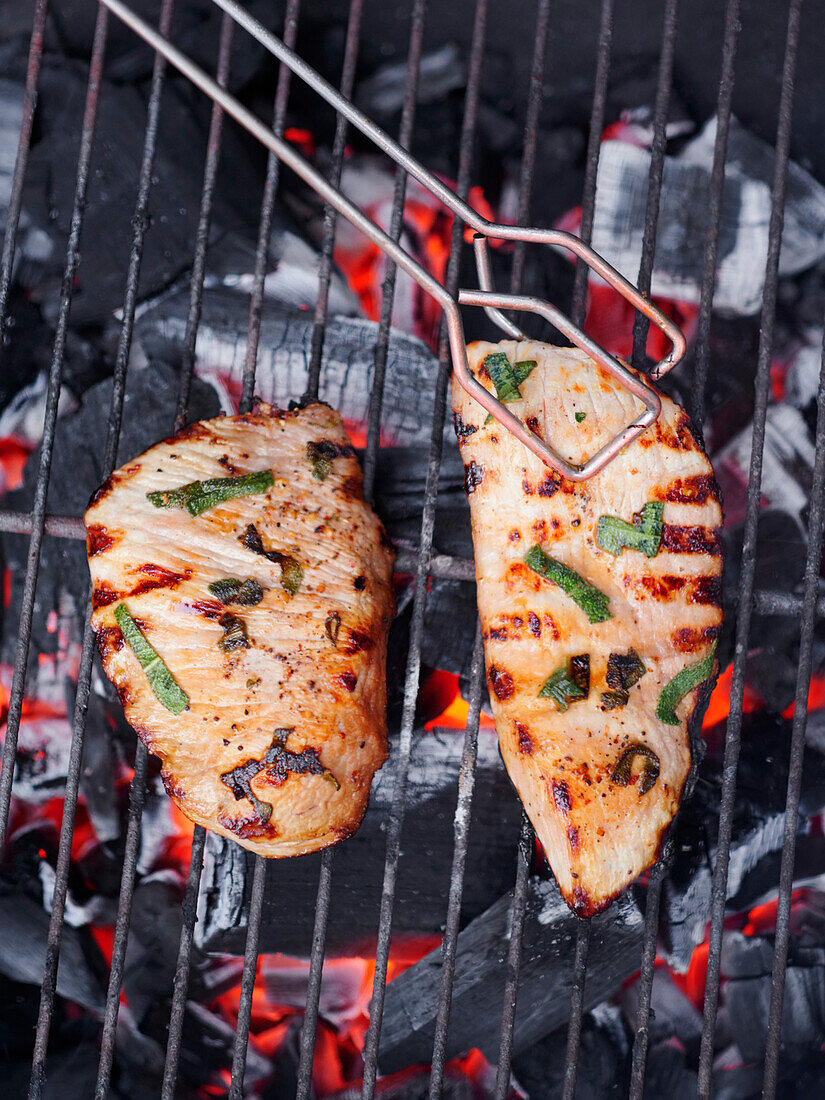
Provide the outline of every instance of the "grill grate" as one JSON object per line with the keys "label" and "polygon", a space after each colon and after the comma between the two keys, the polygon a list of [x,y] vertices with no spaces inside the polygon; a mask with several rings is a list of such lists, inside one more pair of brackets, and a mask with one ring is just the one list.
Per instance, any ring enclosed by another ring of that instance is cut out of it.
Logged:
{"label": "grill grate", "polygon": [[[714,870],[712,918],[698,1094],[709,1098],[746,658],[753,610],[799,615],[801,639],[764,1080],[765,1098],[776,1093],[795,840],[815,617],[825,611],[817,595],[825,510],[825,347],[819,393],[815,464],[804,587],[801,597],[754,589],[756,536],[782,224],[791,132],[793,88],[802,0],[790,0],[776,145],[777,151],[759,348],[753,439],[717,861]],[[6,834],[42,539],[84,536],[76,517],[46,516],[46,501],[63,359],[80,247],[109,17],[101,4],[95,26],[72,217],[49,376],[40,466],[31,514],[0,513],[0,530],[30,534],[30,542],[0,781],[0,847]],[[417,576],[398,759],[398,782],[389,820],[371,1016],[365,1045],[363,1098],[374,1094],[402,825],[419,677],[428,576],[473,578],[472,563],[432,553],[436,494],[450,365],[447,343],[442,337],[421,534],[418,547],[402,549],[398,566]],[[30,1098],[41,1097],[65,907],[94,642],[88,625],[84,634],[42,993],[33,1057]],[[434,1099],[442,1088],[484,673],[481,640],[477,631],[473,656],[469,712],[463,749],[430,1090]],[[718,124],[709,198],[709,221],[698,323],[691,412],[702,428],[718,235],[738,37],[740,0],[727,0],[717,108]],[[115,467],[132,333],[166,66],[160,54],[155,57],[107,435],[106,473]],[[108,1094],[145,794],[147,754],[139,742],[130,797],[122,881],[95,1096]],[[649,292],[654,257],[679,0],[669,0],[664,8],[650,175],[639,286]],[[185,425],[200,313],[213,191],[219,166],[224,111],[215,103],[209,134],[175,428]],[[0,269],[0,336],[5,330],[10,283],[42,54],[47,1],[36,0],[22,123]],[[171,1099],[175,1090],[206,831],[195,828],[175,978],[162,1095]],[[520,953],[533,835],[525,817],[521,834],[510,923],[511,933],[495,1096],[508,1095]],[[328,914],[334,875],[334,848],[322,857],[296,1096],[309,1098]],[[588,244],[592,230],[600,136],[605,118],[615,0],[602,0],[582,211],[581,236]],[[267,863],[258,856],[254,868],[230,1096],[242,1096]],[[544,69],[551,24],[550,0],[538,0],[518,200],[520,223],[529,219]],[[630,1095],[639,1100],[643,1094],[652,983],[665,855],[650,875]],[[270,153],[262,201],[244,370],[242,408],[251,406],[263,303],[263,285],[279,170],[278,160]],[[478,0],[475,10],[459,156],[458,195],[465,200],[469,189],[489,0]],[[364,470],[367,497],[373,493],[396,267],[388,263],[383,288]],[[571,961],[572,993],[563,1096],[574,1097],[587,967],[590,922],[582,921]],[[336,214],[327,206],[307,394],[317,396],[323,353]],[[413,134],[427,0],[414,0],[400,144],[409,149]],[[364,0],[351,0],[340,90],[351,97],[360,39]],[[234,20],[223,14],[216,80],[227,86]],[[281,65],[275,98],[273,130],[282,134],[292,74]],[[342,170],[347,122],[338,114],[330,178],[337,184]],[[407,177],[398,171],[389,234],[399,239]],[[456,218],[446,284],[456,292],[463,226]],[[580,325],[585,305],[586,267],[578,264],[573,295],[573,319]],[[288,0],[283,38],[293,48],[300,18],[300,0]],[[523,247],[515,247],[511,291],[518,292],[523,274]],[[637,314],[633,350],[642,358],[648,323]],[[162,0],[159,30],[166,37],[172,24],[174,0]]]}

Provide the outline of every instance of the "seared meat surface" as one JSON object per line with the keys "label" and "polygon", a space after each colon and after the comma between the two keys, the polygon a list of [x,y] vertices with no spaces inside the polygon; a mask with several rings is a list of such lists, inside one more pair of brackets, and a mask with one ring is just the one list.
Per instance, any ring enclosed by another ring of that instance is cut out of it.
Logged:
{"label": "seared meat surface", "polygon": [[373,776],[386,760],[386,643],[394,606],[391,584],[393,555],[382,526],[363,498],[361,471],[338,412],[318,403],[288,413],[262,406],[252,414],[197,422],[119,468],[96,493],[85,515],[93,602],[92,623],[106,672],[116,686],[127,717],[149,750],[161,758],[165,788],[188,817],[267,857],[305,854],[332,844],[356,831],[365,811]]}
{"label": "seared meat surface", "polygon": [[[715,666],[715,641],[721,625],[721,511],[712,467],[693,437],[685,411],[664,396],[659,420],[594,478],[577,485],[553,473],[479,406],[453,379],[452,400],[472,517],[479,604],[491,701],[504,761],[539,837],[567,902],[581,917],[598,912],[655,860],[664,834],[677,809],[690,764],[688,721]],[[643,406],[582,352],[537,343],[505,341],[500,344],[476,343],[467,348],[472,372],[485,387],[497,393],[528,426],[572,462],[583,461],[639,414]]]}

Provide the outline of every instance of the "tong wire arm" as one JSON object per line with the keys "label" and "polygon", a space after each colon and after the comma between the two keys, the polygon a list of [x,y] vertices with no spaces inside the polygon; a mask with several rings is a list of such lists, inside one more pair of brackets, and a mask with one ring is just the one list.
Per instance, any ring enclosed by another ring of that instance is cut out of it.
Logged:
{"label": "tong wire arm", "polygon": [[[100,0],[112,12],[275,155],[434,298],[444,312],[454,368],[460,385],[538,458],[570,481],[583,481],[593,476],[657,419],[662,405],[656,393],[589,337],[555,307],[537,298],[497,294],[492,285],[488,238],[558,246],[571,251],[661,329],[674,346],[653,369],[650,375],[657,380],[683,358],[686,342],[678,327],[598,254],[573,235],[564,231],[498,224],[488,221],[439,180],[234,0],[212,0],[270,52],[308,84],[475,232],[474,247],[481,290],[460,292],[457,299],[408,252],[299,154],[296,149],[259,119],[190,58],[137,15],[121,0]],[[501,313],[502,308],[535,313],[545,318],[645,404],[645,411],[584,464],[570,464],[525,426],[500,400],[473,377],[468,364],[460,305],[480,306],[505,333],[523,340],[522,330]]]}

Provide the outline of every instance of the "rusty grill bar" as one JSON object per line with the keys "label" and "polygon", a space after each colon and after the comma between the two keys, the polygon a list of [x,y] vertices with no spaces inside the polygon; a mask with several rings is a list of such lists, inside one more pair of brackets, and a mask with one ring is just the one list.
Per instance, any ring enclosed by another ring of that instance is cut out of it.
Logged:
{"label": "rusty grill bar", "polygon": [[[768,1100],[775,1095],[789,932],[794,850],[815,617],[825,613],[817,584],[825,518],[825,347],[819,388],[815,470],[803,594],[754,591],[755,549],[781,236],[792,121],[793,88],[802,2],[790,0],[777,136],[773,200],[763,297],[750,476],[717,860],[714,870],[712,918],[698,1095],[709,1098],[724,913],[748,643],[753,610],[795,614],[800,618],[800,649],[763,1092]],[[0,782],[0,846],[6,835],[42,538],[84,536],[77,517],[46,516],[46,500],[73,283],[78,269],[91,155],[110,16],[103,4],[98,8],[79,151],[74,205],[49,375],[41,457],[33,510],[26,515],[0,511],[0,529],[31,535]],[[447,342],[442,333],[420,544],[400,548],[399,567],[416,575],[395,797],[390,813],[370,1024],[365,1047],[362,1098],[374,1096],[397,870],[419,676],[428,576],[473,577],[472,562],[433,553],[434,514],[450,366]],[[430,1084],[432,1100],[441,1094],[476,756],[484,671],[480,633],[476,635],[454,831],[455,843],[442,949],[443,960]],[[34,1100],[43,1093],[46,1050],[54,1001],[94,643],[88,624],[84,634],[56,878],[29,1095]],[[727,0],[717,105],[718,125],[710,187],[706,258],[702,279],[691,411],[701,430],[723,182],[739,29],[740,0]],[[115,467],[144,236],[149,229],[152,171],[167,63],[155,55],[106,445],[106,473]],[[145,794],[147,753],[138,742],[130,800],[123,871],[96,1093],[101,1100],[108,1092]],[[5,330],[21,198],[36,105],[48,0],[36,0],[21,131],[0,268],[0,336]],[[639,286],[648,292],[653,266],[679,0],[669,0],[664,7],[651,165]],[[213,191],[220,161],[224,111],[215,103],[209,134],[175,429],[185,425],[200,313]],[[184,917],[175,977],[162,1096],[172,1098],[175,1088],[206,831],[196,826],[183,911]],[[511,933],[496,1088],[498,1099],[508,1092],[523,921],[534,833],[523,818],[510,921]],[[322,858],[296,1096],[309,1098],[328,914],[335,873],[335,849],[327,849]],[[593,221],[600,137],[605,117],[615,0],[602,0],[595,56],[594,90],[583,195],[581,236],[589,244]],[[519,222],[528,222],[546,54],[553,43],[550,0],[537,0],[535,47],[531,65],[519,198]],[[665,854],[650,874],[630,1096],[639,1100],[643,1094],[651,992]],[[252,402],[263,302],[263,284],[279,171],[279,160],[270,152],[262,200],[243,380],[242,410]],[[230,1094],[241,1100],[267,863],[256,856]],[[478,0],[475,10],[459,157],[457,193],[466,200],[469,188],[489,0]],[[366,496],[372,497],[395,278],[391,262],[384,279],[365,461]],[[569,1100],[575,1095],[590,923],[581,921],[571,961],[572,991],[563,1096]],[[323,353],[336,214],[327,206],[307,396],[317,396]],[[400,145],[412,144],[427,0],[414,0]],[[363,0],[351,0],[340,88],[350,98],[358,56]],[[224,12],[216,69],[218,83],[227,86],[235,24]],[[273,131],[283,133],[292,74],[281,64],[274,106]],[[455,219],[446,284],[455,293],[464,225]],[[330,178],[337,184],[342,171],[347,123],[338,114]],[[399,240],[407,178],[398,171],[389,234]],[[586,267],[576,265],[572,318],[580,325],[584,315]],[[288,47],[295,46],[301,0],[288,0],[283,36]],[[638,313],[633,349],[638,362],[643,354],[648,322]],[[510,290],[517,294],[523,273],[523,249],[516,246]],[[168,38],[175,0],[162,0],[159,31]]]}

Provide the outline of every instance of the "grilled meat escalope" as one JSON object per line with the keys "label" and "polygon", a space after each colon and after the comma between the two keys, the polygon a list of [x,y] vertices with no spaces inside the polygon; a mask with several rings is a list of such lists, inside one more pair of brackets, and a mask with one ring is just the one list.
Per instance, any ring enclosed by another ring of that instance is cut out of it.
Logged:
{"label": "grilled meat escalope", "polygon": [[127,717],[149,750],[160,757],[166,790],[188,817],[264,856],[283,857],[319,850],[355,832],[364,814],[373,776],[387,758],[385,662],[388,628],[393,615],[392,550],[380,522],[363,499],[361,471],[338,412],[318,402],[288,413],[261,405],[254,413],[197,422],[118,469],[95,494],[85,515],[93,604],[92,623],[106,672],[117,688]]}
{"label": "grilled meat escalope", "polygon": [[[452,379],[452,401],[471,511],[480,613],[491,702],[505,765],[530,817],[568,905],[582,917],[597,913],[653,862],[678,805],[691,762],[688,722],[714,672],[716,639],[721,625],[721,508],[711,465],[692,435],[686,413],[664,395],[659,420],[596,476],[578,485],[551,472]],[[498,395],[534,431],[571,462],[583,462],[640,413],[643,405],[582,352],[532,342],[501,342],[468,347],[469,366],[480,383]]]}

